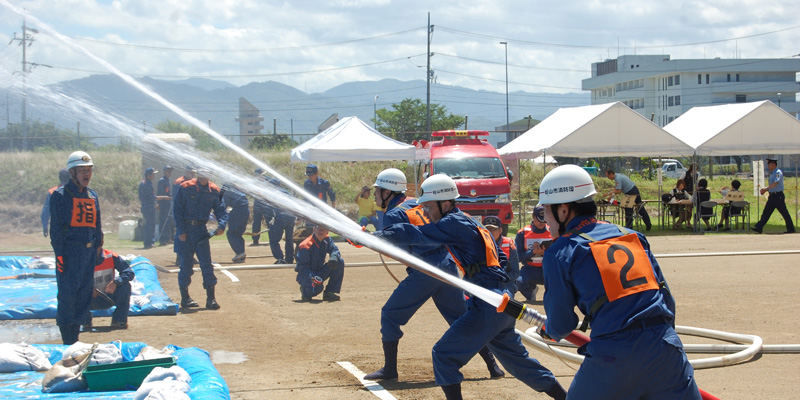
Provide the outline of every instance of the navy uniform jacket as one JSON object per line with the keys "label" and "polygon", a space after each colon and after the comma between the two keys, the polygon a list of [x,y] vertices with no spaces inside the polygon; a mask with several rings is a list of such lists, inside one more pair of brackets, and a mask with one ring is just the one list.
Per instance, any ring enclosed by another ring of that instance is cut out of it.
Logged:
{"label": "navy uniform jacket", "polygon": [[331,203],[335,202],[335,193],[332,189],[329,181],[321,178],[318,178],[316,186],[310,179],[305,180],[304,185],[304,189],[308,192],[312,194],[321,200],[327,203],[327,199],[330,198]]}
{"label": "navy uniform jacket", "polygon": [[249,214],[249,202],[245,194],[229,186],[223,186],[223,200],[226,207],[232,207],[232,212],[242,210],[246,210],[246,213]]}
{"label": "navy uniform jacket", "polygon": [[326,261],[326,256],[329,255],[333,259],[342,259],[338,248],[330,237],[326,236],[322,241],[317,240],[316,236],[313,234],[298,245],[297,264],[294,270],[299,273],[303,272],[308,273],[312,271],[316,271],[322,268]]}
{"label": "navy uniform jacket", "polygon": [[145,178],[140,184],[139,187],[138,194],[142,209],[155,209],[155,197],[156,197],[152,182],[151,180]]}
{"label": "navy uniform jacket", "polygon": [[50,238],[56,257],[61,257],[72,246],[86,247],[91,243],[95,249],[103,246],[103,236],[98,196],[92,189],[86,188],[81,192],[77,185],[70,180],[67,184],[53,192],[50,199],[51,220],[50,225]]}
{"label": "navy uniform jacket", "polygon": [[[267,221],[274,218],[274,224],[278,226],[283,226],[292,225],[295,223],[296,217],[292,214],[285,211],[279,208],[271,206],[265,203],[262,203],[265,217]],[[278,190],[290,196],[290,193],[287,189],[280,187]]]}
{"label": "navy uniform jacket", "polygon": [[[547,289],[544,296],[544,305],[547,316],[546,332],[554,339],[558,340],[565,337],[575,329],[579,320],[574,310],[576,306],[584,315],[588,314],[596,301],[607,293],[597,262],[590,247],[591,241],[575,233],[568,232],[555,240],[545,252],[543,261],[544,285]],[[626,327],[636,320],[663,317],[665,321],[674,321],[675,303],[668,290],[646,290],[624,296],[600,306],[591,321],[591,337],[613,333]],[[618,226],[599,222],[594,217],[580,216],[570,221],[566,229],[588,234],[597,241],[623,236]],[[636,235],[644,251],[643,262],[649,279],[655,279],[655,285],[666,281],[644,235],[628,229]],[[624,278],[630,279],[632,284],[645,275],[636,270],[631,270]],[[629,258],[621,251],[615,251],[613,263],[626,262]],[[606,253],[602,255],[601,261],[609,257]]]}
{"label": "navy uniform jacket", "polygon": [[[166,176],[162,176],[159,180],[157,184],[156,193],[157,196],[171,196],[172,189],[171,184],[169,180]],[[163,200],[158,202],[160,207],[161,207],[169,203],[169,200]]]}
{"label": "navy uniform jacket", "polygon": [[224,203],[221,199],[220,190],[215,184],[209,181],[207,186],[202,186],[198,184],[196,178],[182,183],[175,197],[173,213],[175,220],[177,235],[186,234],[189,224],[186,220],[196,220],[207,221],[212,210],[217,220],[219,227],[224,229],[226,227],[228,215],[225,209]]}

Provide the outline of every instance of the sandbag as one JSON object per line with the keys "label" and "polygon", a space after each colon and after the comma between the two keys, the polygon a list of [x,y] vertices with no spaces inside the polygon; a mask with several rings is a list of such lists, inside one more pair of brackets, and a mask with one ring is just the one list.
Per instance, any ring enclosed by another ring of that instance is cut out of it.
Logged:
{"label": "sandbag", "polygon": [[57,393],[74,392],[86,390],[88,387],[82,373],[89,364],[91,358],[93,353],[97,347],[97,343],[86,352],[82,354],[58,361],[47,371],[42,381],[42,392],[47,393]]}
{"label": "sandbag", "polygon": [[48,371],[52,366],[46,354],[39,349],[30,345],[23,343],[18,344],[6,343],[0,344],[0,373],[10,373],[22,371]]}
{"label": "sandbag", "polygon": [[100,344],[95,344],[93,345],[81,342],[77,342],[67,348],[63,353],[62,360],[66,360],[75,356],[83,354],[90,349],[94,347],[95,349],[88,365],[101,365],[122,362],[123,358],[121,351],[121,342],[117,341],[116,343]]}
{"label": "sandbag", "polygon": [[168,368],[158,367],[154,368],[143,381],[133,397],[134,400],[177,400],[190,398],[186,393],[190,391],[190,387],[191,377],[184,369],[178,366],[173,366]]}

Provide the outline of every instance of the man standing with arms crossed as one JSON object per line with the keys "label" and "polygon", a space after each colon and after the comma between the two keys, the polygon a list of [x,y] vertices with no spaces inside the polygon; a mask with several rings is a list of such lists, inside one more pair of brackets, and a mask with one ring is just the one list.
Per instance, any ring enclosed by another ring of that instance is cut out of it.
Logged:
{"label": "man standing with arms crossed", "polygon": [[50,236],[51,242],[56,258],[56,278],[58,290],[57,298],[58,302],[56,320],[64,344],[71,345],[78,341],[81,324],[85,323],[85,318],[88,313],[94,287],[93,282],[94,267],[103,245],[103,236],[99,204],[97,193],[88,187],[93,174],[93,160],[86,152],[76,151],[69,155],[67,165],[70,175],[70,181],[51,194],[50,205],[51,215]]}

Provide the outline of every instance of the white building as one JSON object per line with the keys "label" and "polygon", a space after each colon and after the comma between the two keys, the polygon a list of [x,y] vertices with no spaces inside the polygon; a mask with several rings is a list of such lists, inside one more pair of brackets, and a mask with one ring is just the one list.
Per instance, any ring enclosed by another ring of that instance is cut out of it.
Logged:
{"label": "white building", "polygon": [[800,109],[796,96],[800,89],[797,78],[800,67],[800,59],[709,59],[671,60],[669,55],[628,55],[592,64],[592,77],[582,81],[582,89],[591,91],[591,104],[602,104],[620,101],[661,126],[666,125],[692,107],[766,100],[770,100],[788,112],[796,116]]}

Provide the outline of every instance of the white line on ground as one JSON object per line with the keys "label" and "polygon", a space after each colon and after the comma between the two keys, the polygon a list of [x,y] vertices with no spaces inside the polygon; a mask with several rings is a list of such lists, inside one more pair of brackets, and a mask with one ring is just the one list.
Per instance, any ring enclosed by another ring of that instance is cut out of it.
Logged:
{"label": "white line on ground", "polygon": [[379,384],[373,381],[363,379],[366,374],[353,364],[345,361],[346,362],[336,362],[341,366],[357,378],[365,387],[368,390],[377,397],[384,400],[397,400],[394,396],[387,391]]}
{"label": "white line on ground", "polygon": [[237,282],[240,280],[234,274],[226,270],[222,270],[222,273],[229,277],[230,278],[232,282]]}

